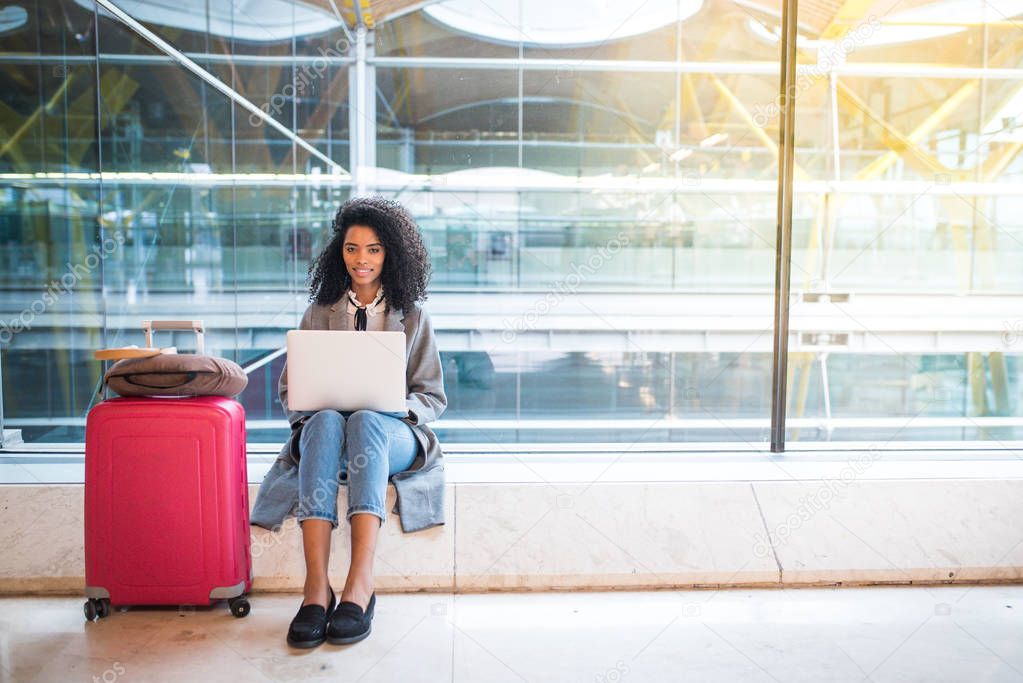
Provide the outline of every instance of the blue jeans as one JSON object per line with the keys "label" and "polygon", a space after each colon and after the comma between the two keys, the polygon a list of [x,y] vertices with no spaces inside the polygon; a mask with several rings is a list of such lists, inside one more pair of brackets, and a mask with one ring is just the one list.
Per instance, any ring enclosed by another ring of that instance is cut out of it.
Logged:
{"label": "blue jeans", "polygon": [[398,418],[367,410],[343,413],[333,410],[321,410],[307,419],[300,436],[299,481],[299,502],[296,517],[300,523],[306,519],[321,519],[330,521],[333,528],[338,528],[337,499],[339,483],[347,476],[349,502],[346,519],[350,522],[352,514],[370,512],[381,518],[381,527],[386,520],[385,501],[387,483],[391,475],[409,469],[420,447],[411,427]]}

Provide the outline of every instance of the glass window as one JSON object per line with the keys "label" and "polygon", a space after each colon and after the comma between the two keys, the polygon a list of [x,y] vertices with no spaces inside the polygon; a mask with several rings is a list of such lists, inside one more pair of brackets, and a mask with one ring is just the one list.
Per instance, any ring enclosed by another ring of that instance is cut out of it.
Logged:
{"label": "glass window", "polygon": [[[1017,80],[997,78],[997,70],[1011,65],[1002,12],[967,12],[964,3],[932,2],[922,6],[831,26],[828,40],[805,45],[797,111],[796,219],[794,223],[792,337],[789,356],[788,439],[804,440],[1012,439],[1019,416],[1019,371],[1011,354],[1016,336],[1010,310],[1022,290],[1019,269],[1005,265],[1022,255],[1013,197],[1001,190],[1021,169],[1013,126],[1023,107]],[[986,67],[979,77],[963,78],[960,67]]]}
{"label": "glass window", "polygon": [[[770,414],[777,194],[779,18],[765,3],[649,0],[639,13],[627,3],[447,0],[390,10],[372,7],[364,52],[358,49],[353,10],[278,0],[177,7],[134,2],[134,18],[196,63],[205,79],[115,17],[78,0],[61,0],[5,10],[0,51],[0,342],[4,421],[33,442],[82,442],[86,412],[102,397],[102,365],[91,358],[94,348],[142,342],[143,318],[203,318],[209,352],[235,359],[251,372],[244,403],[253,442],[279,443],[287,429],[276,394],[286,331],[297,324],[308,300],[305,278],[340,204],[355,193],[379,193],[405,203],[420,223],[434,268],[428,304],[436,322],[450,406],[436,427],[446,442],[766,442]],[[789,440],[1015,439],[1021,415],[1019,362],[1023,243],[1020,197],[1023,102],[1016,66],[1019,38],[1007,5],[930,0],[877,15],[802,3],[797,53],[791,328],[788,364]],[[162,340],[188,350],[188,334]]]}

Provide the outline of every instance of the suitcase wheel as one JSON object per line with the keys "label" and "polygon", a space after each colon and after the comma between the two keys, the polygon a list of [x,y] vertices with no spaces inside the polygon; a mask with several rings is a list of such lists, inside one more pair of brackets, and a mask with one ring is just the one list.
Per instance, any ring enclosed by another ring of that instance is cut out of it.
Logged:
{"label": "suitcase wheel", "polygon": [[98,599],[94,599],[90,598],[84,603],[83,607],[84,615],[88,621],[92,621],[98,618],[106,618],[110,613],[110,602],[108,598]]}
{"label": "suitcase wheel", "polygon": [[250,611],[250,603],[245,596],[229,599],[229,605],[232,615],[238,618],[242,618],[248,615]]}

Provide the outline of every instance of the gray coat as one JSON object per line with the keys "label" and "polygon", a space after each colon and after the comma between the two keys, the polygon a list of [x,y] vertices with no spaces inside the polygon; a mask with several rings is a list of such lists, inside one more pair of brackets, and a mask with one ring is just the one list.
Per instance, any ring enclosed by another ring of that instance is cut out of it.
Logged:
{"label": "gray coat", "polygon": [[[407,315],[388,306],[383,330],[406,332],[406,375],[408,416],[402,420],[410,425],[419,443],[419,451],[410,468],[392,475],[398,501],[392,511],[398,513],[403,531],[407,533],[444,524],[444,492],[445,482],[442,452],[436,435],[426,424],[437,419],[446,407],[447,401],[443,386],[441,361],[429,314],[417,303],[413,312]],[[298,504],[298,464],[291,455],[294,429],[261,484],[250,518],[252,524],[269,529],[279,526],[286,516],[293,514]],[[350,330],[348,313],[342,300],[330,306],[313,303],[305,310],[299,329]],[[310,415],[312,411],[293,411],[287,408],[287,366],[286,362],[279,381],[279,395],[290,425]]]}

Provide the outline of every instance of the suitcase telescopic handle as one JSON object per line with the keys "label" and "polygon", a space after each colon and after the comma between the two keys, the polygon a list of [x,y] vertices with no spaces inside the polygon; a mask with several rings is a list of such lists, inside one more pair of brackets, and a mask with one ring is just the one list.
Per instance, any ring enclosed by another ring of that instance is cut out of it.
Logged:
{"label": "suitcase telescopic handle", "polygon": [[196,340],[197,354],[204,354],[204,324],[202,320],[144,320],[142,323],[142,328],[145,334],[146,347],[152,347],[152,334],[153,330],[193,330],[196,335]]}

